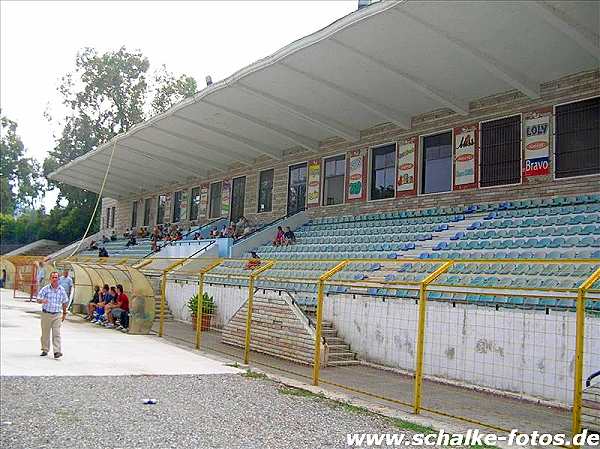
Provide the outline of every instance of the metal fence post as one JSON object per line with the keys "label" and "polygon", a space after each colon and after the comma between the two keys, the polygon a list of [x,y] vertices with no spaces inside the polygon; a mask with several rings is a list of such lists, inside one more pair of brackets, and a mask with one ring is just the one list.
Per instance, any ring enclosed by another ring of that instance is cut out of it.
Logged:
{"label": "metal fence post", "polygon": [[199,274],[198,297],[197,307],[196,314],[196,326],[195,345],[196,349],[200,349],[201,339],[201,334],[203,307],[204,282],[205,274],[216,267],[221,264],[222,260],[218,260],[201,270]]}
{"label": "metal fence post", "polygon": [[159,329],[158,336],[161,337],[163,336],[164,328],[164,314],[166,299],[166,290],[167,274],[175,268],[180,265],[184,263],[187,259],[183,259],[185,260],[180,260],[170,265],[162,271],[161,288],[160,316],[159,325]]}
{"label": "metal fence post", "polygon": [[416,363],[414,389],[413,406],[413,410],[415,414],[419,414],[421,408],[422,386],[425,330],[426,318],[426,305],[427,297],[426,292],[427,286],[445,272],[453,265],[454,261],[447,261],[421,281],[419,292],[419,310],[417,336],[417,344]]}
{"label": "metal fence post", "polygon": [[344,260],[334,267],[319,277],[317,285],[317,303],[315,331],[315,341],[313,367],[313,385],[317,386],[319,381],[321,349],[322,329],[323,302],[324,286],[325,282],[338,272],[342,270],[349,262],[349,260]]}
{"label": "metal fence post", "polygon": [[600,267],[579,286],[578,290],[576,306],[576,341],[575,362],[574,385],[573,405],[572,414],[572,430],[573,436],[581,432],[581,417],[583,385],[584,338],[585,328],[585,298],[587,290],[600,278]]}
{"label": "metal fence post", "polygon": [[252,272],[249,277],[248,291],[247,310],[246,324],[245,335],[244,358],[244,363],[246,366],[249,362],[250,343],[251,337],[251,328],[253,307],[254,289],[254,282],[258,275],[272,267],[275,261],[269,261],[263,266]]}

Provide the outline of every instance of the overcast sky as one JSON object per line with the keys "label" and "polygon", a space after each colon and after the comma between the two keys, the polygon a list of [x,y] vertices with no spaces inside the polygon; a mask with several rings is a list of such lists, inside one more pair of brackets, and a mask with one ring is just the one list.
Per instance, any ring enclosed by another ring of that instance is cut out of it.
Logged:
{"label": "overcast sky", "polygon": [[[28,2],[3,0],[0,4],[1,29],[0,68],[0,106],[2,114],[18,123],[18,131],[30,155],[42,161],[54,142],[53,134],[59,134],[43,116],[45,109],[58,113],[60,101],[56,88],[62,75],[73,71],[76,54],[82,47],[94,47],[100,51],[113,50],[125,46],[129,49],[139,49],[151,61],[150,71],[163,64],[175,74],[185,73],[195,77],[200,88],[205,87],[204,77],[210,74],[215,82],[297,39],[320,29],[357,8],[357,1],[276,1],[256,2],[252,1],[180,2],[144,1],[124,2],[110,1]],[[44,203],[51,208],[56,198],[50,194]]]}

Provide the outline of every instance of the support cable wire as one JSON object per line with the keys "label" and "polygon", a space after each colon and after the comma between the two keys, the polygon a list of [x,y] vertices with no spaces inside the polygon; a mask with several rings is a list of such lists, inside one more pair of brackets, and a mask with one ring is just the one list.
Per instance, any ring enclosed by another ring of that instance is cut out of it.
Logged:
{"label": "support cable wire", "polygon": [[70,257],[74,256],[79,250],[83,242],[87,237],[87,236],[92,224],[102,197],[103,190],[105,185],[112,162],[116,147],[117,141],[119,139],[115,139],[113,146],[104,176],[95,206],[90,218],[88,225],[84,234],[82,238],[79,242],[77,246],[70,255]]}

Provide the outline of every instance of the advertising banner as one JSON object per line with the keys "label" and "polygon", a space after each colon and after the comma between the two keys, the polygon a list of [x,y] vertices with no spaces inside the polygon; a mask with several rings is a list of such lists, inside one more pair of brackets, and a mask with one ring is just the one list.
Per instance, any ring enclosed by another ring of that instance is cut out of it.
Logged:
{"label": "advertising banner", "polygon": [[546,109],[527,113],[524,117],[524,133],[523,137],[524,145],[524,177],[530,177],[548,175],[549,171],[550,124],[551,110]]}
{"label": "advertising banner", "polygon": [[202,184],[200,187],[200,198],[198,212],[198,220],[206,219],[207,215],[208,208],[209,192],[209,184]]}
{"label": "advertising banner", "polygon": [[231,180],[227,179],[222,181],[222,201],[221,216],[227,217],[229,216],[231,199]]}
{"label": "advertising banner", "polygon": [[467,126],[455,128],[454,141],[454,185],[453,190],[462,190],[477,187],[477,136],[478,125]]}
{"label": "advertising banner", "polygon": [[361,150],[356,150],[348,153],[347,180],[348,178],[347,187],[347,200],[352,201],[364,199],[366,190],[365,187],[365,169],[364,156]]}
{"label": "advertising banner", "polygon": [[321,163],[320,159],[317,159],[308,161],[308,175],[307,198],[307,207],[313,207],[318,206],[320,202],[321,168]]}
{"label": "advertising banner", "polygon": [[397,178],[396,185],[396,196],[406,196],[416,194],[415,173],[416,175],[416,155],[418,138],[416,136],[398,142]]}

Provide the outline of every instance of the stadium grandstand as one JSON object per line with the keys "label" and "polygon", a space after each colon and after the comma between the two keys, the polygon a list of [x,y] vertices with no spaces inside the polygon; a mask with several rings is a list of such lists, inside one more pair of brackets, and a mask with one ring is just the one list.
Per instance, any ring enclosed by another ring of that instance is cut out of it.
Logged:
{"label": "stadium grandstand", "polygon": [[[196,292],[207,293],[216,308],[206,311],[213,321],[198,327],[195,343],[235,348],[289,372],[301,372],[315,383],[327,382],[411,408],[480,423],[499,429],[537,424],[556,430],[600,429],[600,193],[600,88],[599,3],[585,1],[475,2],[400,1],[370,4],[246,67],[51,173],[50,179],[101,194],[101,230],[50,257],[75,267],[77,303],[87,304],[95,280],[77,280],[89,270],[121,266],[144,275],[153,287],[152,309],[160,319],[160,335],[199,316],[185,307]],[[455,395],[473,392],[459,404],[440,400],[441,385]],[[514,414],[495,412],[493,398],[510,398]],[[394,384],[408,386],[389,392],[381,388]],[[96,175],[100,169],[108,172],[105,182]]]}

